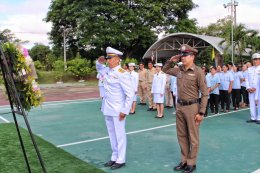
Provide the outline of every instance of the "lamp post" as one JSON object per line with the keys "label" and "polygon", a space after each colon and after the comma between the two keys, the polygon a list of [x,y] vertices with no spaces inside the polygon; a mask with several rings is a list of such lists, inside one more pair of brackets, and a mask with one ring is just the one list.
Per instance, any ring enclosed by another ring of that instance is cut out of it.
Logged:
{"label": "lamp post", "polygon": [[225,7],[223,8],[231,7],[231,56],[232,62],[234,65],[234,37],[233,39],[234,35],[234,27],[236,27],[236,7],[238,6],[238,2],[233,0],[231,0],[231,2],[227,4],[222,5]]}
{"label": "lamp post", "polygon": [[63,46],[64,50],[63,48],[64,54],[64,71],[68,70],[67,69],[67,64],[66,60],[67,62],[66,57],[66,37],[71,29],[72,29],[70,25],[68,26],[60,26],[60,32],[62,32],[63,40]]}

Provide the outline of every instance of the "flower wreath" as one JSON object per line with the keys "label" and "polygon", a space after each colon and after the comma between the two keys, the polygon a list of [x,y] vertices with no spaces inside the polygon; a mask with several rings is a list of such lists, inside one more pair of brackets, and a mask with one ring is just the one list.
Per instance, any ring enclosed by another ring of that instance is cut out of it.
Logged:
{"label": "flower wreath", "polygon": [[[43,101],[43,98],[42,93],[38,84],[35,80],[35,78],[33,74],[32,75],[32,70],[30,66],[32,62],[32,60],[28,53],[28,51],[26,48],[18,47],[12,43],[4,43],[3,46],[4,53],[11,71],[18,93],[21,103],[23,107],[26,111],[31,111],[32,107],[36,107],[41,105]],[[11,102],[15,103],[14,101]]]}

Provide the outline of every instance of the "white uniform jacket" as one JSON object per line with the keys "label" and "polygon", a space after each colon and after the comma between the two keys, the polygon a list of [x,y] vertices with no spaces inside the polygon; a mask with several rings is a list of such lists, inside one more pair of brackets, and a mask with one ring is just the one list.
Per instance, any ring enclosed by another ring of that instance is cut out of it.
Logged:
{"label": "white uniform jacket", "polygon": [[260,69],[258,65],[258,67],[254,66],[253,66],[249,68],[248,67],[248,72],[245,79],[246,85],[246,89],[251,89],[253,88],[258,89],[257,87],[258,77],[258,73],[260,73]]}
{"label": "white uniform jacket", "polygon": [[102,106],[101,111],[102,111],[104,115],[115,116],[119,116],[120,112],[124,113],[125,114],[129,114],[132,105],[134,93],[134,90],[131,82],[130,74],[120,67],[120,65],[112,69],[108,67],[102,67],[102,63],[101,65],[97,60],[96,62],[96,68],[98,72],[104,76],[104,85],[105,93],[102,102]]}
{"label": "white uniform jacket", "polygon": [[154,74],[154,78],[153,79],[151,93],[163,94],[165,93],[166,79],[166,74],[164,72],[160,71],[159,73]]}
{"label": "white uniform jacket", "polygon": [[[260,101],[260,66],[256,67],[258,68],[257,71],[258,80],[257,81],[257,85],[255,99],[256,100]],[[258,106],[260,106],[259,104]]]}
{"label": "white uniform jacket", "polygon": [[139,78],[139,74],[137,72],[133,71],[131,72],[129,72],[131,76],[131,79],[134,90],[136,93],[138,90],[138,86]]}

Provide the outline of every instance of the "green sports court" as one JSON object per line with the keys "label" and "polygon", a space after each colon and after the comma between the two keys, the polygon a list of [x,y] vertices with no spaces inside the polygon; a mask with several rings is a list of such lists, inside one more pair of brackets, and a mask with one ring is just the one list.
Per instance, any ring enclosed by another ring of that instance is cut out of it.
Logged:
{"label": "green sports court", "polygon": [[[175,116],[172,109],[165,109],[165,117],[162,119],[155,119],[156,112],[147,111],[147,106],[137,106],[136,114],[127,116],[126,130],[128,135],[127,156],[126,166],[122,169],[113,171],[108,168],[103,167],[103,164],[110,159],[111,149],[103,115],[100,110],[101,100],[97,99],[84,99],[80,100],[74,100],[50,102],[46,102],[42,107],[35,109],[30,112],[28,117],[34,134],[63,149],[80,159],[94,165],[106,172],[129,173],[173,173],[173,166],[179,163],[180,151],[176,135],[175,122]],[[252,124],[244,122],[249,118],[249,109],[242,109],[235,112],[223,113],[216,115],[211,115],[204,119],[200,131],[200,138],[201,140],[200,149],[196,172],[201,173],[253,173],[260,172],[260,149],[259,145],[260,137],[260,126],[256,124]],[[9,106],[0,106],[0,119],[1,123],[12,122]],[[22,119],[20,119],[22,126],[24,126]]]}

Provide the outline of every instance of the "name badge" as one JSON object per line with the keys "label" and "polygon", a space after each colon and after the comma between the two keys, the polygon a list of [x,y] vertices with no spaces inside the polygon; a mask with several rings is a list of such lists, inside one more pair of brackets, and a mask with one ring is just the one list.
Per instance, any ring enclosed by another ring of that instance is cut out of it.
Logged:
{"label": "name badge", "polygon": [[188,73],[189,76],[195,76],[195,74]]}

